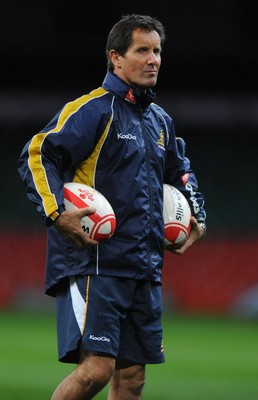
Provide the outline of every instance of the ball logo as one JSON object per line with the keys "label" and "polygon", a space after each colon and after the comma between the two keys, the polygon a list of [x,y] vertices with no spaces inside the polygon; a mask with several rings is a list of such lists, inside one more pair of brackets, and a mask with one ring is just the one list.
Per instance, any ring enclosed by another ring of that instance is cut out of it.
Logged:
{"label": "ball logo", "polygon": [[86,216],[81,219],[81,226],[84,232],[93,239],[100,241],[110,238],[114,234],[116,227],[116,217],[113,208],[106,198],[97,190],[87,185],[75,182],[64,183],[64,203],[67,211],[72,211],[92,206],[96,208],[95,212]]}
{"label": "ball logo", "polygon": [[81,226],[84,232],[89,235],[90,234],[90,230],[89,226],[87,226],[83,224]]}
{"label": "ball logo", "polygon": [[93,193],[88,190],[83,189],[79,188],[78,190],[79,194],[79,197],[83,199],[87,199],[86,198],[91,201],[94,201],[94,198]]}
{"label": "ball logo", "polygon": [[183,205],[181,201],[182,196],[180,196],[180,193],[176,192],[175,191],[175,196],[177,201],[175,211],[176,209],[175,216],[177,221],[182,221],[184,214],[184,209]]}
{"label": "ball logo", "polygon": [[183,194],[179,190],[172,186],[164,183],[164,198],[163,207],[164,229],[164,245],[165,247],[172,244],[175,245],[182,245],[188,237],[191,227],[190,221],[191,215],[191,210],[188,202]]}

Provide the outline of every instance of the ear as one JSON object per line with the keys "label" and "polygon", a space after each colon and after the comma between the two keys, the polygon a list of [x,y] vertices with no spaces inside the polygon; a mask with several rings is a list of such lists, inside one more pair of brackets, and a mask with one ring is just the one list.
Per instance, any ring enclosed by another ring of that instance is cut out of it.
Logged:
{"label": "ear", "polygon": [[121,57],[119,53],[115,50],[111,49],[113,50],[110,50],[109,55],[111,61],[115,68],[120,68],[121,66]]}

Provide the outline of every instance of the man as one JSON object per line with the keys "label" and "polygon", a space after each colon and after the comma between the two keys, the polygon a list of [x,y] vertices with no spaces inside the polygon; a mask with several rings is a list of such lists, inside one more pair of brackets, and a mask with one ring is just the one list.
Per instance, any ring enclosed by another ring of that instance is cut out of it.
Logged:
{"label": "man", "polygon": [[[165,37],[164,28],[160,21],[147,15],[125,15],[112,29],[108,35],[106,51],[108,63],[108,71],[101,87],[65,105],[46,127],[26,144],[19,159],[19,173],[27,188],[28,198],[34,203],[48,227],[48,242],[46,284],[46,293],[56,298],[59,361],[78,364],[76,368],[55,390],[51,400],[68,400],[91,399],[109,383],[108,400],[131,400],[140,399],[145,379],[145,365],[149,363],[164,363],[161,320],[162,308],[161,294],[164,232],[162,213],[163,197],[163,182],[173,185],[184,193],[192,209],[191,234],[184,245],[171,251],[181,254],[205,234],[205,224],[204,197],[198,190],[197,181],[186,156],[183,139],[175,137],[173,121],[163,109],[154,103],[155,95],[151,89],[156,85],[161,62],[161,52]],[[64,211],[63,184],[69,181],[81,182],[96,188],[107,198],[115,211],[117,222],[116,231],[112,237],[99,243],[89,238],[81,229],[80,218],[95,212],[95,208],[87,208],[72,212]]]}

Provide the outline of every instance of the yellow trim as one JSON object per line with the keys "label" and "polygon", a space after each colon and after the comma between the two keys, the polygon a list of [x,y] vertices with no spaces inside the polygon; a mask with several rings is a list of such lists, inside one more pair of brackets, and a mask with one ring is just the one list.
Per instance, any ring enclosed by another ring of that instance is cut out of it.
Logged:
{"label": "yellow trim", "polygon": [[94,98],[99,97],[106,93],[106,90],[100,87],[100,88],[94,90],[88,94],[80,97],[74,101],[67,103],[64,107],[59,116],[56,127],[48,132],[42,132],[35,135],[32,139],[28,149],[29,156],[28,160],[28,164],[31,171],[36,189],[39,195],[42,199],[42,201],[46,216],[48,216],[52,213],[58,209],[58,207],[55,196],[51,191],[49,185],[47,176],[46,171],[42,163],[41,148],[47,135],[58,132],[62,129],[64,125],[71,116],[79,110],[79,108]]}
{"label": "yellow trim", "polygon": [[28,162],[29,167],[33,176],[34,181],[36,189],[42,199],[44,209],[47,216],[49,216],[53,212],[58,209],[58,206],[55,197],[51,192],[49,187],[45,169],[42,164],[41,151],[41,147],[48,133],[40,133],[33,137],[28,150],[29,155]]}
{"label": "yellow trim", "polygon": [[53,212],[48,216],[53,220],[54,222],[60,215],[57,210]]}
{"label": "yellow trim", "polygon": [[101,148],[108,134],[110,126],[112,122],[113,118],[113,114],[112,114],[103,133],[96,146],[93,152],[89,158],[85,160],[77,167],[73,181],[76,182],[83,183],[89,186],[94,187],[95,185],[95,175],[96,167]]}
{"label": "yellow trim", "polygon": [[87,316],[89,300],[89,294],[90,280],[90,276],[88,276],[87,279],[86,291],[85,302],[85,309],[84,322],[82,328],[82,329],[83,334],[86,326]]}

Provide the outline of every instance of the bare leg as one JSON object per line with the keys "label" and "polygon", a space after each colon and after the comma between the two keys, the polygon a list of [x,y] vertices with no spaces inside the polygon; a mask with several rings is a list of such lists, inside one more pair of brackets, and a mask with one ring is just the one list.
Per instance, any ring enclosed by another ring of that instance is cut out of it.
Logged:
{"label": "bare leg", "polygon": [[103,388],[104,388],[109,381],[115,367],[115,359],[110,357],[97,355],[98,354],[83,353],[82,359],[78,365],[72,373],[62,381],[56,389],[51,398],[51,400],[90,400]]}
{"label": "bare leg", "polygon": [[145,365],[128,365],[129,366],[125,366],[115,369],[112,377],[110,381],[110,387],[107,400],[140,400],[145,381]]}

